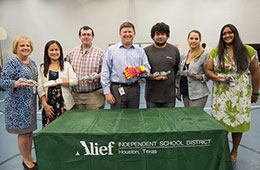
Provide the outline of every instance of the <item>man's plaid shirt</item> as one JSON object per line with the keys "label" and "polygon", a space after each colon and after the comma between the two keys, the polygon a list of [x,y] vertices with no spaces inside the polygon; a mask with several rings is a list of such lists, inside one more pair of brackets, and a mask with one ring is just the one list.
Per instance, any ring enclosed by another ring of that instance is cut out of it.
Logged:
{"label": "man's plaid shirt", "polygon": [[104,52],[100,49],[93,46],[87,50],[88,51],[83,52],[81,46],[79,46],[74,48],[68,53],[66,57],[66,61],[70,62],[76,74],[79,81],[78,85],[73,87],[73,91],[78,92],[90,92],[95,90],[101,88],[101,86],[100,82],[92,83],[85,83],[79,80],[84,76],[89,75],[94,72],[99,73],[101,72],[104,56]]}

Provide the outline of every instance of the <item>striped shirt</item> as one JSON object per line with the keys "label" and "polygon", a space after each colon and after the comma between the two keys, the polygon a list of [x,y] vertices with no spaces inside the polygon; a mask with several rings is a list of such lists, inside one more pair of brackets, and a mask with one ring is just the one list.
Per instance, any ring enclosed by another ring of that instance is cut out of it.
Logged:
{"label": "striped shirt", "polygon": [[87,82],[80,81],[81,78],[85,76],[89,75],[94,72],[99,73],[101,72],[102,65],[104,56],[104,52],[100,49],[93,46],[86,51],[84,53],[81,47],[82,46],[79,46],[74,48],[68,53],[66,57],[66,61],[70,62],[74,70],[74,71],[77,75],[79,82],[77,86],[72,87],[72,90],[76,92],[90,92],[95,90],[101,88],[101,86],[100,82],[87,83]]}

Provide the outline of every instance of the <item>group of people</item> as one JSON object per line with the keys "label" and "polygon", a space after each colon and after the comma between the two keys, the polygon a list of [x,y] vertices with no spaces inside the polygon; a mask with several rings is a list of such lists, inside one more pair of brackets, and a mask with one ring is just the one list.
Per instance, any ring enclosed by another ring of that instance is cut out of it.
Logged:
{"label": "group of people", "polygon": [[[94,37],[94,30],[87,25],[80,28],[78,35],[82,45],[74,48],[64,57],[62,46],[58,41],[52,40],[45,45],[44,52],[44,62],[38,68],[33,60],[29,57],[33,49],[33,42],[26,36],[18,36],[13,43],[13,53],[17,56],[9,59],[5,64],[1,74],[0,87],[7,91],[5,102],[5,116],[6,128],[8,132],[18,134],[18,146],[23,158],[23,166],[28,169],[37,169],[37,162],[31,155],[33,132],[36,128],[36,105],[37,91],[42,107],[42,122],[43,128],[67,110],[73,109],[103,109],[106,102],[111,105],[111,109],[139,108],[140,92],[139,82],[146,80],[145,97],[147,108],[174,107],[176,98],[183,101],[185,107],[197,106],[203,109],[210,93],[206,83],[209,79],[213,80],[212,99],[212,116],[224,126],[228,132],[232,132],[233,146],[231,153],[232,162],[235,163],[238,154],[237,150],[243,133],[249,130],[250,124],[250,104],[258,101],[259,89],[259,65],[256,51],[251,47],[242,43],[235,25],[229,24],[225,25],[221,31],[218,46],[209,53],[202,48],[201,41],[201,33],[197,30],[193,30],[188,33],[187,41],[190,49],[181,55],[177,48],[167,42],[170,35],[170,29],[168,25],[162,22],[154,25],[151,30],[151,37],[154,43],[143,49],[133,43],[136,34],[134,24],[125,21],[119,28],[120,42],[111,46],[104,52],[92,44]],[[252,74],[252,90],[249,82],[248,71]]]}

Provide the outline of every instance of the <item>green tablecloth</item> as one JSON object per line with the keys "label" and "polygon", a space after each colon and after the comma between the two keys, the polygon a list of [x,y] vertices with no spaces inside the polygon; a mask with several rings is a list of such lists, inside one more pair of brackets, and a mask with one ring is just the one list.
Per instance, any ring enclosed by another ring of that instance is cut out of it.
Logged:
{"label": "green tablecloth", "polygon": [[84,111],[74,110],[68,111],[42,130],[34,135],[34,141],[39,170],[231,170],[232,168],[228,143],[227,136],[225,129],[205,112],[199,108],[193,108],[173,108],[139,109],[111,110],[92,110]]}

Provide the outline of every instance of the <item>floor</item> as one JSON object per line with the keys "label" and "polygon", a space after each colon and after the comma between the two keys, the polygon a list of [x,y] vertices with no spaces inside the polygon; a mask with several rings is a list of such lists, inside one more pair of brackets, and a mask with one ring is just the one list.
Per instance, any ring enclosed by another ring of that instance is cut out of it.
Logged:
{"label": "floor", "polygon": [[[251,127],[250,132],[244,133],[239,150],[239,154],[237,162],[233,167],[234,170],[260,170],[260,99],[258,102],[252,105],[252,116]],[[0,151],[0,170],[23,170],[22,162],[22,158],[19,152],[17,145],[17,135],[10,134],[6,132],[5,127],[3,109],[4,109],[3,104],[3,100],[5,93],[0,91]],[[141,93],[140,108],[145,108],[144,91],[144,84],[141,84]],[[37,119],[38,127],[37,131],[41,130],[41,114],[40,110],[37,115]],[[211,100],[210,95],[204,111],[210,114],[210,104]],[[177,100],[176,107],[183,107],[183,104]],[[211,89],[212,85],[212,82],[209,82],[208,85]],[[109,105],[105,105],[105,109],[109,109]],[[35,158],[35,153],[33,148],[32,153]],[[229,141],[231,141],[230,134],[228,135]],[[229,142],[231,148],[231,142]]]}

